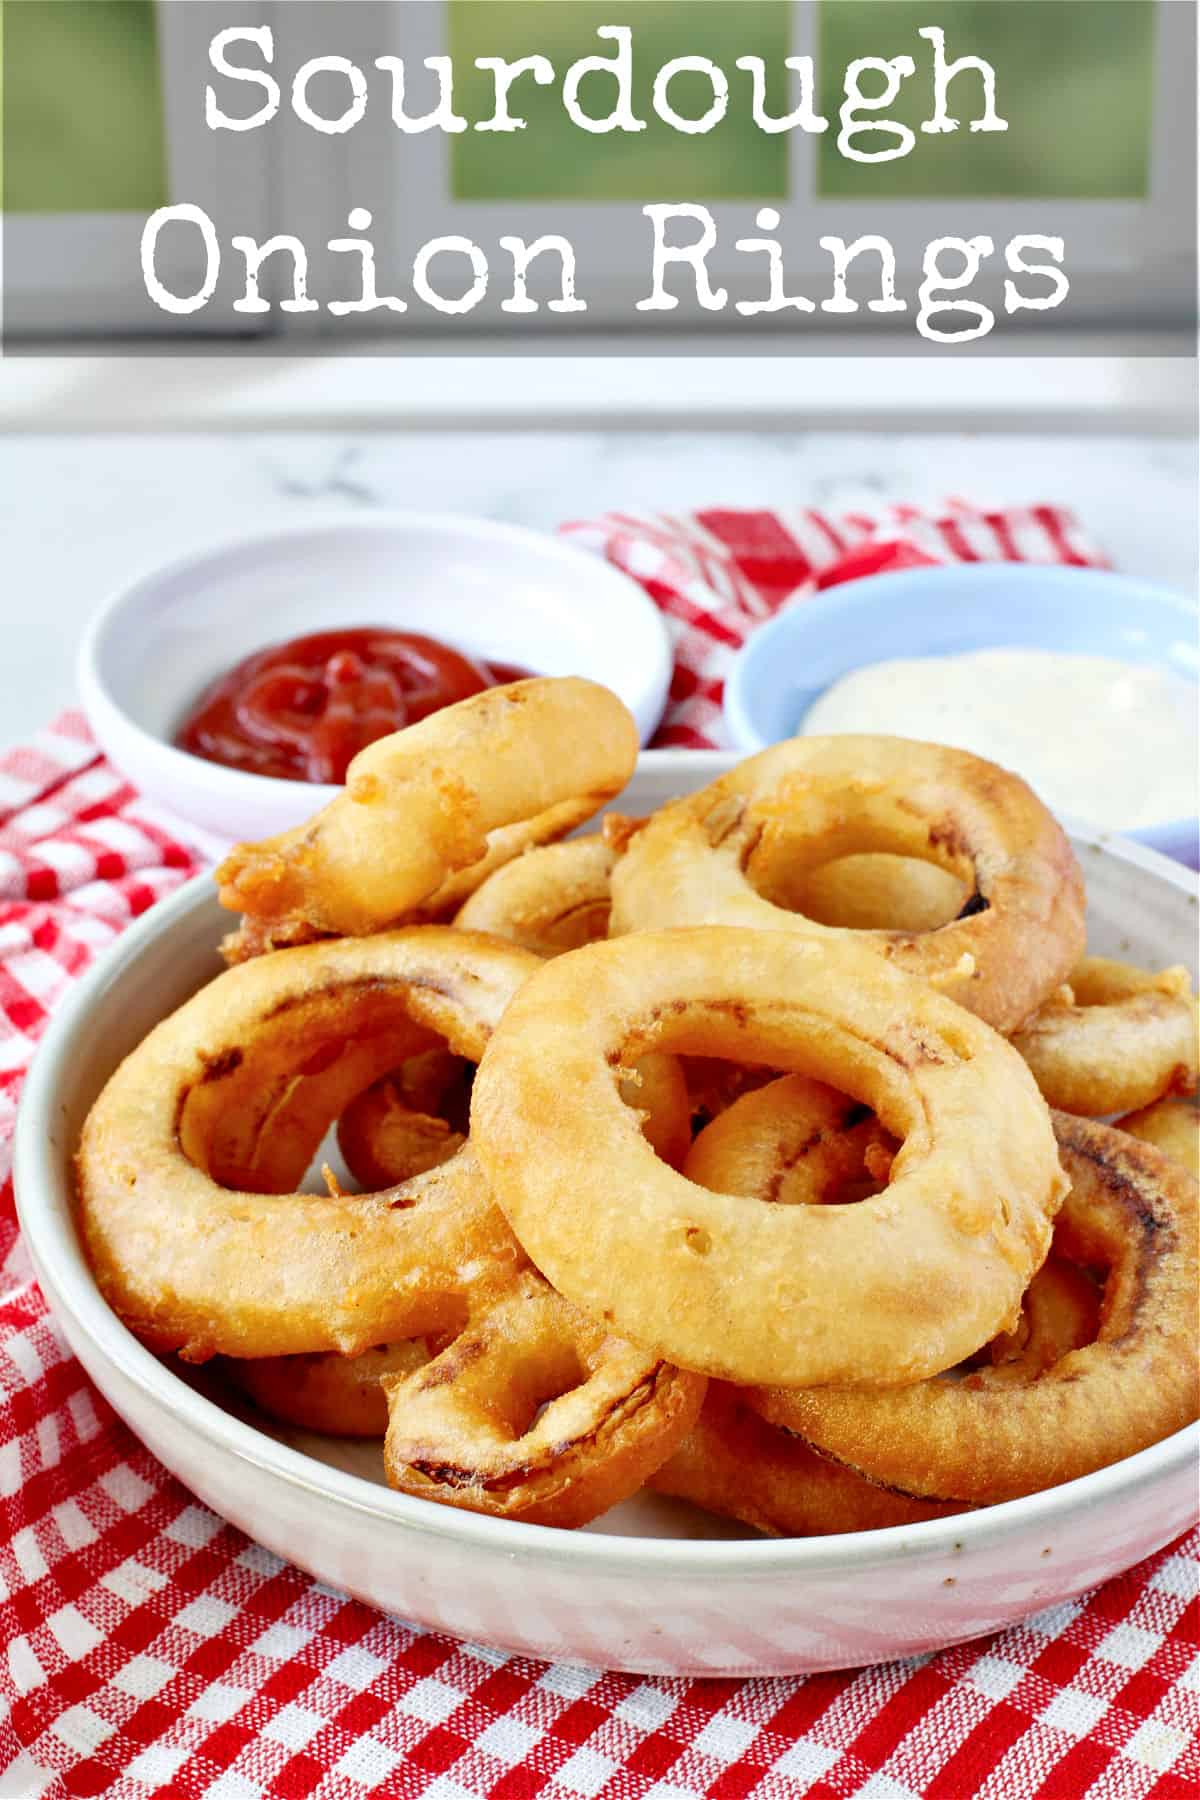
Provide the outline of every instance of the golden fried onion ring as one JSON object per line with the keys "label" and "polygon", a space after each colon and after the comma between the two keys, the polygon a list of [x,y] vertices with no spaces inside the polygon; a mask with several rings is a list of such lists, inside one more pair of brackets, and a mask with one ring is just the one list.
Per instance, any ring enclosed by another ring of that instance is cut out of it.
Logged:
{"label": "golden fried onion ring", "polygon": [[[77,1159],[78,1202],[86,1246],[102,1292],[128,1327],[153,1348],[200,1360],[215,1353],[252,1358],[338,1349],[347,1354],[445,1327],[449,1298],[488,1271],[525,1260],[487,1193],[469,1144],[444,1165],[388,1191],[358,1197],[293,1193],[330,1122],[358,1091],[398,1064],[422,1033],[440,1033],[456,1053],[477,1061],[499,1016],[537,961],[514,946],[447,927],[426,926],[368,938],[325,942],[255,959],[217,977],[153,1031],[111,1077],[86,1120]],[[281,1110],[290,1118],[286,1157],[273,1148]]]}
{"label": "golden fried onion ring", "polygon": [[1196,1290],[1197,1183],[1156,1149],[1102,1124],[1059,1113],[1054,1124],[1072,1185],[1055,1227],[1056,1250],[1077,1264],[1107,1268],[1097,1337],[1025,1382],[1009,1380],[1003,1366],[890,1390],[764,1390],[751,1396],[756,1409],[870,1478],[914,1494],[991,1504],[1066,1482],[1146,1448],[1191,1422],[1200,1411]]}
{"label": "golden fried onion ring", "polygon": [[[543,965],[511,1003],[477,1070],[471,1109],[472,1141],[492,1191],[535,1263],[561,1292],[634,1340],[686,1367],[740,1382],[909,1382],[951,1366],[1016,1320],[1022,1292],[1047,1252],[1053,1215],[1065,1189],[1048,1115],[1025,1064],[997,1034],[930,988],[851,940],[710,927],[639,934],[584,947]],[[775,1065],[823,1079],[871,1106],[901,1145],[886,1193],[851,1206],[783,1207],[707,1191],[656,1160],[617,1091],[622,1069],[651,1048]]]}
{"label": "golden fried onion ring", "polygon": [[1162,1153],[1181,1165],[1195,1178],[1200,1176],[1200,1114],[1195,1105],[1182,1100],[1164,1099],[1117,1120],[1117,1128],[1158,1148]]}
{"label": "golden fried onion ring", "polygon": [[412,1375],[384,1379],[390,1417],[384,1449],[389,1484],[415,1496],[508,1518],[571,1528],[585,1523],[635,1491],[684,1438],[699,1411],[706,1383],[619,1339],[562,1298],[532,1269],[478,1310],[467,1329],[439,1356]]}
{"label": "golden fried onion ring", "polygon": [[710,1190],[786,1205],[817,1204],[863,1197],[886,1183],[897,1147],[868,1108],[820,1082],[801,1075],[790,1075],[743,1094],[699,1133],[683,1167],[687,1178]]}
{"label": "golden fried onion ring", "polygon": [[[724,1383],[711,1382],[697,1423],[669,1461],[649,1481],[650,1488],[752,1526],[768,1535],[821,1535],[902,1526],[963,1511],[964,1502],[917,1498],[880,1485],[818,1452],[788,1429],[767,1423],[748,1403],[743,1392]],[[1100,1294],[1084,1272],[1052,1255],[1034,1277],[1025,1297],[1018,1332],[995,1340],[983,1354],[994,1363],[998,1380],[1030,1380],[1069,1352],[1093,1340],[1098,1324]]]}
{"label": "golden fried onion ring", "polygon": [[272,929],[363,935],[393,925],[422,908],[428,913],[458,904],[497,865],[531,844],[566,834],[623,788],[636,762],[638,735],[632,716],[612,691],[580,678],[529,680],[484,691],[366,747],[350,763],[345,789],[302,827],[231,851],[216,873],[222,905]]}
{"label": "golden fried onion ring", "polygon": [[[338,1125],[339,1148],[354,1178],[367,1190],[392,1187],[449,1161],[467,1140],[442,1117],[413,1109],[413,1101],[435,1106],[457,1087],[462,1061],[443,1048],[410,1058],[398,1071],[362,1092],[343,1113]],[[387,1405],[379,1382],[384,1374],[409,1372],[429,1361],[423,1339],[374,1348],[356,1357],[337,1354],[280,1357],[228,1363],[229,1375],[248,1391],[262,1409],[290,1423],[338,1435],[383,1437],[387,1422]],[[688,1094],[676,1058],[651,1055],[641,1059],[636,1076],[622,1086],[628,1102],[644,1112],[642,1130],[661,1156],[681,1163],[690,1143]]]}
{"label": "golden fried onion ring", "polygon": [[752,926],[824,943],[842,933],[787,909],[787,896],[803,868],[869,850],[934,860],[969,884],[973,898],[954,922],[924,934],[893,930],[859,933],[859,942],[930,982],[1002,1031],[1016,1029],[1061,985],[1084,948],[1084,889],[1079,869],[1064,832],[1021,779],[964,752],[896,738],[841,735],[792,739],[752,757],[703,790],[664,807],[633,836],[613,872],[612,935],[706,922]]}
{"label": "golden fried onion ring", "polygon": [[616,853],[599,833],[530,849],[490,875],[461,908],[454,922],[467,929],[494,932],[546,958],[607,936],[611,900],[610,879]]}
{"label": "golden fried onion ring", "polygon": [[893,930],[924,933],[953,922],[972,896],[972,887],[964,878],[932,862],[886,853],[865,852],[836,858],[812,867],[780,868],[771,896],[780,904],[821,924],[859,930]]}
{"label": "golden fried onion ring", "polygon": [[725,1383],[711,1382],[697,1421],[674,1454],[647,1483],[656,1492],[687,1501],[717,1515],[736,1519],[770,1536],[828,1535],[907,1525],[960,1512],[962,1504],[919,1499],[894,1492],[821,1455],[793,1433],[769,1424],[747,1404],[741,1391]]}
{"label": "golden fried onion ring", "polygon": [[1188,973],[1181,965],[1154,974],[1111,959],[1088,956],[1069,974],[1066,991],[1050,1000],[1011,1040],[1030,1066],[1049,1105],[1072,1113],[1094,1116],[1143,1108],[1166,1094],[1191,1092],[1197,1084],[1197,1009]]}
{"label": "golden fried onion ring", "polygon": [[[441,1117],[414,1110],[405,1100],[397,1076],[375,1084],[348,1106],[338,1124],[339,1147],[351,1173],[364,1188],[389,1186],[447,1161],[466,1139]],[[670,1167],[681,1167],[691,1147],[691,1100],[678,1058],[650,1053],[625,1073],[620,1085],[621,1097],[640,1119],[646,1140]]]}
{"label": "golden fried onion ring", "polygon": [[424,1338],[416,1338],[346,1356],[330,1353],[225,1361],[222,1371],[266,1414],[293,1425],[330,1435],[358,1438],[382,1438],[387,1428],[387,1403],[382,1383],[384,1378],[409,1375],[430,1361]]}

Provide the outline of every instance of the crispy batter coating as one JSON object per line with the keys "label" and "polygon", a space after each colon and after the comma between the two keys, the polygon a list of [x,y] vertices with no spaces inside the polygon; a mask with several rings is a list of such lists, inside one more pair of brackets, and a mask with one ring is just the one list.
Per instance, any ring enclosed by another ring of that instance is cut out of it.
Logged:
{"label": "crispy batter coating", "polygon": [[858,943],[926,979],[1003,1032],[1017,1028],[1058,988],[1083,951],[1085,899],[1081,875],[1066,835],[1021,779],[964,752],[895,738],[842,735],[792,739],[754,756],[710,785],[661,809],[634,837],[613,871],[612,935],[683,925],[716,924],[751,926],[821,943],[844,934],[790,909],[803,870],[867,850],[934,860],[968,885],[971,897],[956,920],[933,931],[881,930],[856,933]]}
{"label": "crispy batter coating", "polygon": [[1182,1100],[1164,1099],[1117,1120],[1117,1128],[1153,1145],[1182,1166],[1195,1178],[1200,1176],[1200,1113],[1194,1104]]}
{"label": "crispy batter coating", "polygon": [[358,935],[386,929],[416,914],[432,918],[451,911],[495,868],[531,845],[564,836],[622,789],[637,762],[638,735],[632,716],[611,691],[581,678],[535,679],[486,690],[364,748],[350,764],[345,789],[305,825],[262,842],[235,847],[216,872],[222,905],[248,916],[251,936],[277,943],[279,931]]}
{"label": "crispy batter coating", "polygon": [[823,1456],[793,1433],[768,1423],[748,1405],[741,1390],[724,1383],[710,1382],[700,1416],[677,1451],[649,1480],[652,1490],[688,1501],[718,1515],[736,1519],[770,1536],[803,1536],[837,1534],[906,1525],[963,1511],[962,1503],[925,1500],[894,1492]]}
{"label": "crispy batter coating", "polygon": [[913,1493],[985,1504],[1007,1500],[1073,1479],[1141,1450],[1185,1426],[1200,1414],[1200,1379],[1197,1307],[1197,1182],[1153,1147],[1098,1122],[1055,1114],[1056,1132],[1072,1185],[1054,1230],[1056,1251],[1077,1264],[1107,1271],[1096,1337],[1027,1379],[1011,1380],[1003,1365],[896,1389],[762,1390],[752,1402],[771,1422],[784,1425],[868,1477]]}
{"label": "crispy batter coating", "polygon": [[1094,1117],[1141,1108],[1166,1095],[1192,1092],[1197,1084],[1197,1004],[1186,969],[1180,966],[1153,973],[1102,957],[1085,957],[1069,975],[1065,991],[1051,999],[1011,1040],[1029,1064],[1049,1105],[1068,1112]]}
{"label": "crispy batter coating", "polygon": [[878,1191],[886,1182],[898,1146],[868,1108],[823,1083],[801,1075],[783,1076],[742,1095],[700,1132],[683,1167],[687,1178],[710,1190],[785,1205],[846,1203]]}
{"label": "crispy batter coating", "polygon": [[260,1409],[275,1418],[311,1431],[353,1438],[382,1438],[387,1428],[387,1405],[382,1379],[411,1373],[430,1361],[425,1338],[416,1338],[346,1356],[330,1353],[225,1361],[223,1371]]}
{"label": "crispy batter coating", "polygon": [[384,1451],[389,1483],[409,1494],[502,1517],[568,1528],[585,1523],[638,1489],[684,1438],[699,1410],[707,1383],[618,1338],[564,1299],[530,1269],[476,1313],[468,1327],[443,1353],[414,1374],[385,1380],[390,1417]]}
{"label": "crispy batter coating", "polygon": [[530,849],[490,875],[461,908],[455,922],[465,928],[497,933],[547,958],[607,936],[611,900],[610,875],[617,856],[601,834],[595,834]]}
{"label": "crispy batter coating", "polygon": [[[560,1291],[639,1343],[689,1368],[743,1383],[905,1382],[948,1368],[1016,1321],[1022,1293],[1049,1248],[1052,1219],[1066,1188],[1046,1107],[1021,1057],[981,1021],[855,941],[717,926],[631,935],[581,948],[543,965],[515,998],[485,1051],[472,1092],[471,1137],[495,1196],[535,1263]],[[886,1192],[852,1206],[784,1207],[706,1190],[658,1162],[619,1100],[619,1069],[650,1048],[780,1066],[821,1079],[871,1106],[901,1147]]]}
{"label": "crispy batter coating", "polygon": [[865,852],[836,858],[812,867],[780,868],[775,900],[821,924],[860,930],[879,930],[925,933],[953,922],[973,894],[967,880],[934,862],[882,852]]}
{"label": "crispy batter coating", "polygon": [[525,1259],[491,1199],[469,1145],[445,1164],[383,1193],[347,1196],[294,1193],[328,1125],[357,1093],[441,1033],[455,1052],[476,1061],[505,1006],[537,962],[514,946],[447,927],[425,926],[369,938],[332,941],[265,956],[223,973],[156,1028],[113,1074],[86,1121],[77,1158],[79,1218],[96,1278],[114,1310],[149,1345],[200,1360],[215,1353],[245,1357],[337,1350],[347,1354],[443,1327],[452,1297],[495,1264],[508,1269]]}

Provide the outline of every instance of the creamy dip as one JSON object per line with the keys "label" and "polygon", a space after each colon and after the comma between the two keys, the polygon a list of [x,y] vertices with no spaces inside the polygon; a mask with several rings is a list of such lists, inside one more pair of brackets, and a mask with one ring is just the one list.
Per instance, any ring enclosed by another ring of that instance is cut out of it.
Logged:
{"label": "creamy dip", "polygon": [[1198,696],[1196,683],[1162,669],[1098,656],[1023,649],[995,649],[944,656],[882,661],[864,666],[835,682],[803,716],[803,734],[862,732],[906,737],[963,748],[1021,774],[1050,808],[1110,828],[1138,828],[1189,817],[1198,811]]}

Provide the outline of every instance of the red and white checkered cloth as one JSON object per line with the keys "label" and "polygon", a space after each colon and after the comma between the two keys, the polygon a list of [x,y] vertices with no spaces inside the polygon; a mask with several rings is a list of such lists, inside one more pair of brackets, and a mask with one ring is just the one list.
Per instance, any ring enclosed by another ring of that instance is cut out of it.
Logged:
{"label": "red and white checkered cloth", "polygon": [[[1200,1534],[1192,1534],[1122,1578],[993,1639],[913,1661],[804,1679],[694,1681],[631,1677],[538,1663],[419,1631],[326,1589],[224,1525],[159,1466],[97,1395],[47,1316],[17,1241],[8,1160],[17,1092],[32,1051],[59,999],[100,949],[196,866],[187,844],[96,756],[81,718],[68,714],[29,748],[0,758],[0,1798],[105,1794],[119,1800],[369,1800],[533,1800],[784,1800],[808,1794],[816,1800],[1046,1800],[1191,1800],[1200,1779],[1200,1654],[1195,1613]],[[707,741],[723,658],[755,620],[814,583],[834,552],[867,536],[859,519],[712,512],[673,520],[623,518],[576,530],[640,576],[677,623],[680,671],[663,741]],[[940,522],[891,515],[872,530],[879,562],[894,563],[897,534],[942,554],[1036,552],[1051,560],[1098,561],[1061,513],[986,515],[956,509]]]}

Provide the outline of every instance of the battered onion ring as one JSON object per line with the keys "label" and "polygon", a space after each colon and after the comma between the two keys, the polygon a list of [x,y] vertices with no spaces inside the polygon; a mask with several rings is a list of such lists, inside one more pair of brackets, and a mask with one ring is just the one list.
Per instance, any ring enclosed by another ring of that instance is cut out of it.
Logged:
{"label": "battered onion ring", "polygon": [[698,1135],[683,1168],[686,1177],[707,1189],[784,1205],[815,1204],[864,1197],[886,1183],[897,1147],[868,1108],[820,1082],[793,1074],[743,1094]]}
{"label": "battered onion ring", "polygon": [[[866,1108],[816,1081],[795,1075],[782,1077],[739,1098],[697,1137],[683,1171],[688,1178],[716,1192],[732,1193],[784,1205],[842,1202],[879,1191],[889,1177],[897,1146]],[[1099,1324],[1099,1292],[1089,1276],[1051,1253],[1026,1290],[1015,1329],[995,1337],[979,1356],[1011,1378],[1028,1378],[1094,1338]]]}
{"label": "battered onion ring", "polygon": [[[1016,1320],[1022,1292],[1048,1250],[1052,1218],[1065,1189],[1046,1108],[1024,1063],[997,1034],[926,985],[847,938],[815,940],[728,927],[639,934],[585,947],[542,965],[508,1008],[477,1070],[471,1109],[471,1137],[493,1193],[534,1261],[560,1291],[636,1341],[688,1368],[744,1383],[905,1382],[949,1367]],[[616,1068],[652,1048],[782,1066],[823,1079],[872,1106],[901,1146],[886,1193],[851,1206],[781,1207],[707,1191],[658,1162],[619,1098]]]}
{"label": "battered onion ring", "polygon": [[1008,1381],[1002,1368],[890,1390],[762,1391],[751,1401],[771,1422],[787,1426],[852,1468],[906,1492],[985,1503],[998,1502],[1066,1482],[1135,1453],[1188,1424],[1200,1411],[1196,1293],[1197,1184],[1157,1150],[1109,1127],[1059,1113],[1054,1124],[1072,1185],[1054,1232],[1057,1251],[1079,1264],[1108,1267],[1097,1337],[1025,1384]]}
{"label": "battered onion ring", "polygon": [[459,911],[455,922],[462,927],[491,932],[507,938],[546,958],[607,936],[611,900],[610,877],[616,856],[602,835],[595,834],[529,850],[492,874]]}
{"label": "battered onion ring", "polygon": [[[443,1035],[456,1053],[477,1061],[494,1024],[537,961],[514,946],[451,928],[428,926],[365,939],[336,940],[257,959],[219,976],[155,1029],[114,1073],[86,1120],[77,1159],[78,1201],[86,1247],[101,1289],[118,1315],[149,1346],[200,1361],[217,1352],[242,1358],[337,1350],[347,1354],[445,1327],[462,1313],[457,1295],[481,1279],[510,1271],[525,1259],[489,1196],[469,1144],[444,1166],[382,1193],[344,1197],[261,1191],[264,1185],[295,1188],[330,1122],[352,1097],[342,1067],[363,1087],[403,1059],[398,1047],[413,1025]],[[281,1106],[293,1119],[286,1158],[270,1150]],[[245,1180],[269,1165],[271,1182]]]}
{"label": "battered onion ring", "polygon": [[[354,1178],[368,1191],[394,1186],[450,1160],[467,1140],[441,1117],[412,1110],[412,1098],[435,1105],[462,1066],[460,1060],[443,1051],[427,1052],[358,1096],[345,1111],[338,1124],[339,1148]],[[379,1384],[382,1374],[412,1370],[428,1360],[422,1345],[402,1342],[349,1357],[333,1353],[228,1363],[229,1374],[268,1412],[291,1423],[338,1435],[382,1437],[387,1425],[387,1405]],[[628,1102],[645,1108],[642,1130],[661,1155],[681,1162],[690,1142],[688,1096],[676,1059],[651,1055],[641,1060],[639,1085],[622,1084]]]}
{"label": "battered onion ring", "polygon": [[[339,1146],[348,1168],[363,1188],[389,1186],[448,1160],[465,1140],[441,1117],[413,1110],[404,1099],[399,1079],[390,1077],[366,1090],[347,1108],[338,1124]],[[681,1167],[691,1147],[691,1102],[679,1060],[671,1056],[648,1054],[624,1074],[619,1086],[622,1099],[640,1119],[643,1134],[658,1156],[672,1167]]]}
{"label": "battered onion ring", "polygon": [[1185,1101],[1166,1099],[1117,1120],[1117,1128],[1153,1145],[1195,1177],[1200,1177],[1200,1114],[1195,1106]]}
{"label": "battered onion ring", "polygon": [[506,1518],[566,1527],[580,1526],[637,1490],[683,1439],[698,1414],[706,1383],[625,1342],[581,1313],[530,1269],[474,1316],[468,1328],[441,1355],[411,1376],[384,1380],[390,1413],[384,1460],[391,1485],[415,1496]]}
{"label": "battered onion ring", "polygon": [[683,1070],[692,1107],[694,1130],[699,1131],[733,1104],[741,1095],[776,1079],[776,1071],[762,1066],[735,1064],[718,1058],[702,1057],[684,1057],[679,1059]]}
{"label": "battered onion ring", "polygon": [[231,1380],[270,1416],[308,1430],[352,1438],[382,1438],[387,1428],[387,1403],[382,1384],[383,1378],[409,1375],[429,1362],[429,1353],[422,1337],[368,1350],[354,1356],[323,1354],[227,1361],[222,1367]]}
{"label": "battered onion ring", "polygon": [[236,847],[216,871],[221,902],[268,931],[363,935],[397,923],[420,909],[428,913],[456,906],[496,866],[532,844],[566,834],[625,786],[636,761],[639,735],[630,713],[610,690],[578,678],[529,680],[484,691],[366,747],[350,763],[345,790],[302,826],[268,840]]}
{"label": "battered onion ring", "polygon": [[449,1161],[463,1146],[467,1138],[438,1115],[415,1110],[405,1102],[397,1077],[387,1077],[360,1094],[343,1113],[337,1128],[339,1148],[353,1177],[365,1191],[373,1191],[405,1181]]}
{"label": "battered onion ring", "polygon": [[802,940],[828,942],[841,933],[777,904],[804,868],[870,849],[936,861],[969,884],[973,897],[957,920],[929,933],[874,931],[857,934],[859,943],[927,980],[1002,1031],[1016,1029],[1059,987],[1083,950],[1085,896],[1080,872],[1066,836],[1021,779],[964,752],[895,738],[841,735],[793,739],[751,758],[703,790],[662,808],[632,839],[613,872],[612,935],[704,922],[759,927]]}
{"label": "battered onion ring", "polygon": [[[770,1424],[752,1409],[741,1390],[711,1382],[699,1418],[673,1457],[648,1482],[651,1488],[753,1526],[768,1535],[823,1535],[901,1526],[962,1511],[964,1502],[915,1498],[878,1485],[844,1465],[823,1456],[789,1430]],[[997,1380],[1028,1380],[1095,1336],[1099,1312],[1099,1293],[1083,1272],[1052,1255],[1036,1274],[1025,1297],[1018,1333],[994,1340],[985,1353],[995,1365]]]}
{"label": "battered onion ring", "polygon": [[1026,1383],[1041,1376],[1072,1351],[1094,1342],[1101,1324],[1101,1289],[1086,1271],[1052,1251],[1026,1291],[1016,1330],[998,1335],[966,1369],[975,1366],[988,1369],[991,1381]]}
{"label": "battered onion ring", "polygon": [[747,1404],[739,1389],[713,1381],[695,1425],[673,1456],[651,1477],[648,1485],[658,1493],[686,1500],[713,1513],[741,1521],[772,1537],[837,1534],[906,1525],[963,1511],[962,1504],[918,1499],[891,1491],[822,1456],[794,1434],[769,1424]]}
{"label": "battered onion ring", "polygon": [[775,901],[824,925],[855,929],[928,932],[952,922],[971,898],[971,887],[963,879],[935,863],[886,853],[859,853],[798,870],[774,891]]}
{"label": "battered onion ring", "polygon": [[1178,966],[1154,974],[1102,957],[1085,957],[1068,976],[1068,993],[1050,1000],[1011,1040],[1029,1064],[1048,1103],[1064,1111],[1092,1116],[1142,1108],[1166,1094],[1191,1092],[1197,1084],[1197,1011],[1187,970]]}

